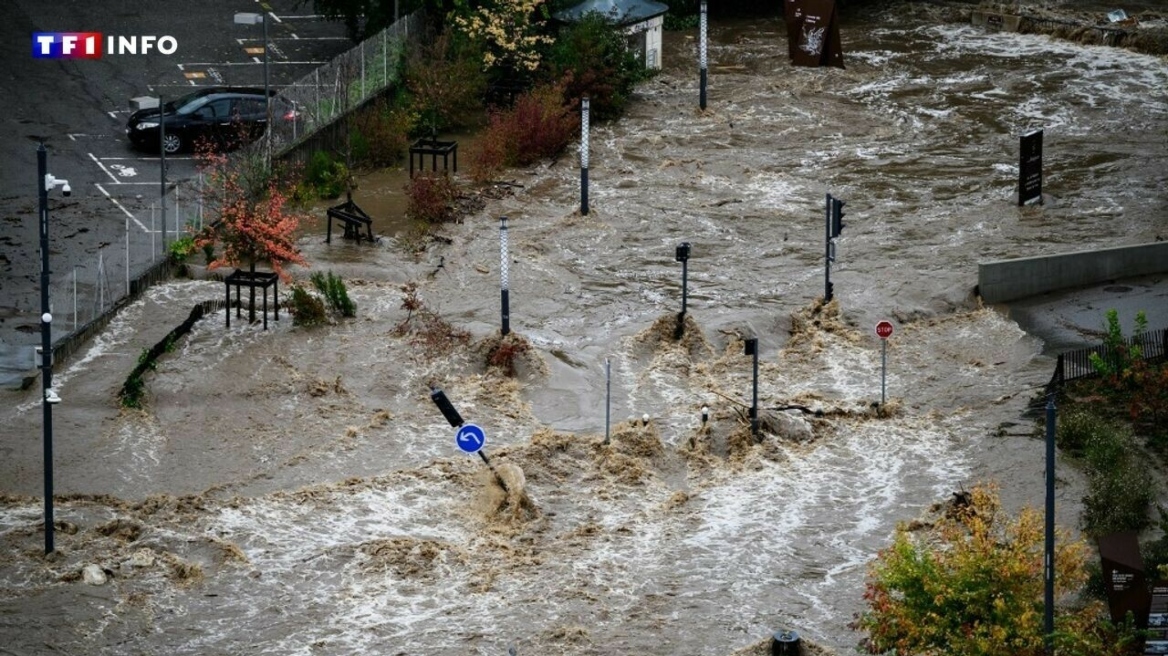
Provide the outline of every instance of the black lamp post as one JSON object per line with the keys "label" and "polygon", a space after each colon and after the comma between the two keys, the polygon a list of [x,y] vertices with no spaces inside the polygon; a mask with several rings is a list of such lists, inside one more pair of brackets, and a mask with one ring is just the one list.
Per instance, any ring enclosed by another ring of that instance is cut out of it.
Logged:
{"label": "black lamp post", "polygon": [[55,177],[47,173],[47,151],[42,141],[37,150],[38,163],[39,233],[42,265],[40,278],[41,296],[41,331],[42,341],[40,349],[41,357],[43,425],[44,494],[45,554],[54,552],[52,433],[52,406],[61,401],[52,386],[52,362],[53,358],[51,328],[52,316],[50,310],[49,287],[48,194],[49,189],[60,186],[64,195],[70,195],[71,190],[67,181]]}

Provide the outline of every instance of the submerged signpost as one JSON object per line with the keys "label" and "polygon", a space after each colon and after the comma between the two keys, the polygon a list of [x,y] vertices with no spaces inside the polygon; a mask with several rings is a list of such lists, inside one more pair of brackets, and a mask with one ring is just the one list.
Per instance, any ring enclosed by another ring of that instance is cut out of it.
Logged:
{"label": "submerged signpost", "polygon": [[892,323],[886,320],[882,320],[876,324],[875,331],[877,336],[881,339],[882,345],[881,393],[881,406],[885,405],[886,396],[885,392],[886,388],[886,362],[887,340],[892,335],[894,328]]}
{"label": "submerged signpost", "polygon": [[1043,130],[1040,129],[1020,136],[1019,187],[1018,205],[1022,206],[1032,203],[1042,204],[1042,168]]}
{"label": "submerged signpost", "polygon": [[477,453],[490,470],[505,493],[509,492],[507,486],[498,472],[491,463],[483,449],[485,445],[485,433],[480,427],[472,423],[466,423],[453,405],[441,389],[431,385],[430,390],[430,396],[432,400],[450,424],[457,429],[455,436],[455,445],[462,451],[468,454],[473,454]]}

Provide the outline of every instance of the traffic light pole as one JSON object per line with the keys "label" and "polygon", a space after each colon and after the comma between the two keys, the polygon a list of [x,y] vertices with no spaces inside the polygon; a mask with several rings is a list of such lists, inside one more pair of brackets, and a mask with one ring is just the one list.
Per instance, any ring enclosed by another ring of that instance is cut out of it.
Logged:
{"label": "traffic light pole", "polygon": [[831,269],[832,255],[831,251],[832,229],[832,204],[833,200],[831,194],[827,194],[825,205],[825,285],[824,304],[830,303],[833,298],[833,286],[831,280]]}

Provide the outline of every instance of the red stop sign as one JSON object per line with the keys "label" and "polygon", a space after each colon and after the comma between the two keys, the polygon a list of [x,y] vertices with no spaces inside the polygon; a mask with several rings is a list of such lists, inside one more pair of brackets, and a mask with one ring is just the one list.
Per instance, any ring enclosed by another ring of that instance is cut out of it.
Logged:
{"label": "red stop sign", "polygon": [[878,337],[882,339],[886,339],[892,335],[893,331],[893,324],[885,319],[876,324],[875,331]]}

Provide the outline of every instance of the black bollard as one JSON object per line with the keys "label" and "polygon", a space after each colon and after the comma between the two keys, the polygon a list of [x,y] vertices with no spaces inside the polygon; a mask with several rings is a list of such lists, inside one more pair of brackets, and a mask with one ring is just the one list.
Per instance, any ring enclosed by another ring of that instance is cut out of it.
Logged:
{"label": "black bollard", "polygon": [[771,656],[798,656],[800,653],[800,640],[797,632],[790,630],[781,630],[774,633],[771,645]]}

